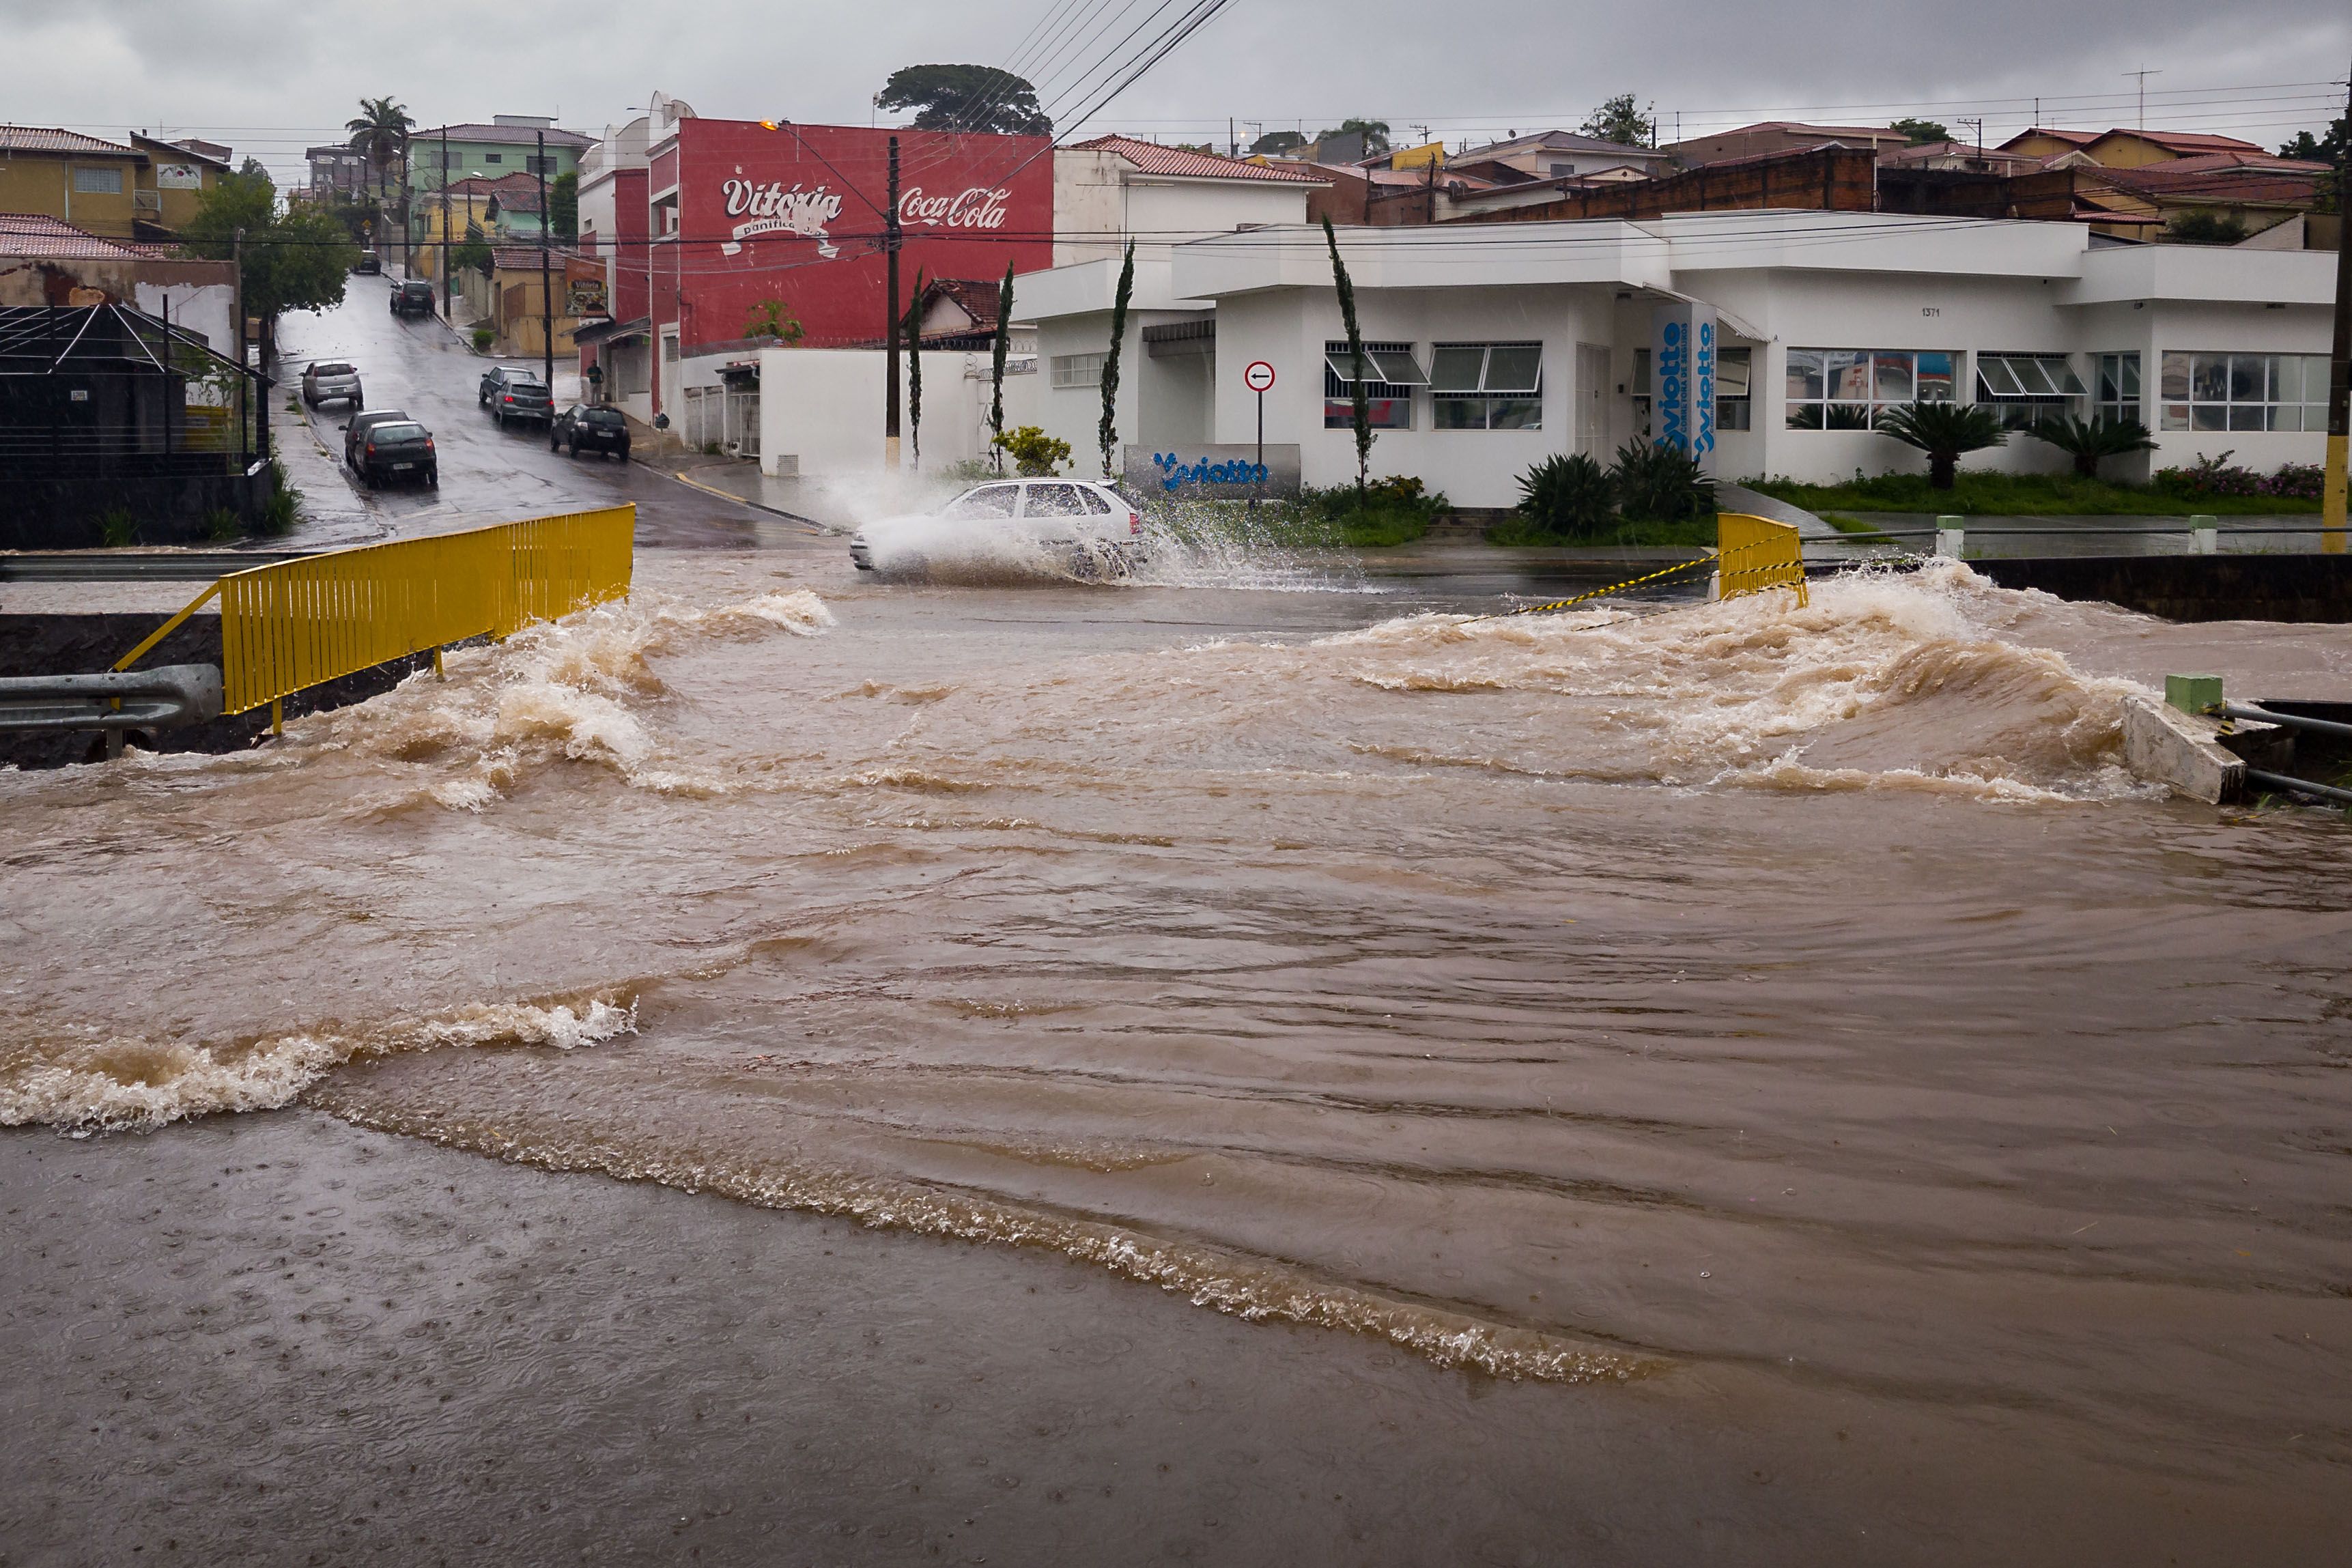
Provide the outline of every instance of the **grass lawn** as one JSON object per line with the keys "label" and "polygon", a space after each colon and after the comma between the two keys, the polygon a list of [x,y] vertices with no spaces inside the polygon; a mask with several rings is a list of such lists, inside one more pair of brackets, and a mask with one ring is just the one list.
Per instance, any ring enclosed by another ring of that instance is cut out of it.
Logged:
{"label": "grass lawn", "polygon": [[1853,538],[1859,543],[1897,543],[1896,537],[1883,532],[1876,527],[1859,518],[1843,513],[1825,512],[1819,514],[1823,520],[1842,534]]}
{"label": "grass lawn", "polygon": [[1829,486],[1814,486],[1780,478],[1749,482],[1748,487],[1819,514],[1826,509],[1990,516],[2187,516],[2200,514],[2235,516],[2315,513],[2321,508],[2318,501],[2271,497],[2187,497],[2149,487],[2128,486],[2080,478],[2072,475],[2013,475],[1962,472],[1951,491],[1935,491],[1925,476],[1886,475]]}
{"label": "grass lawn", "polygon": [[1712,548],[1717,542],[1717,523],[1713,515],[1669,522],[1623,519],[1595,534],[1572,537],[1558,536],[1531,527],[1524,518],[1516,515],[1486,530],[1486,543],[1505,547],[1648,548]]}

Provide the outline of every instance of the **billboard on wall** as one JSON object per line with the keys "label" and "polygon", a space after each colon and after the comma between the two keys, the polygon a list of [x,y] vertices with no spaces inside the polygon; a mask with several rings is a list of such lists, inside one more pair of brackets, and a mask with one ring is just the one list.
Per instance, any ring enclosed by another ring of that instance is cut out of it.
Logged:
{"label": "billboard on wall", "polygon": [[1713,474],[1716,447],[1717,368],[1720,327],[1714,308],[1696,301],[1675,301],[1654,308],[1652,344],[1652,440],[1673,446],[1696,459],[1706,474]]}
{"label": "billboard on wall", "polygon": [[675,151],[653,159],[653,198],[675,182],[677,237],[652,245],[650,307],[656,322],[677,321],[681,340],[689,346],[738,340],[766,301],[781,301],[813,347],[879,342],[888,325],[883,237],[888,204],[888,142],[895,134],[899,141],[900,308],[911,293],[919,267],[926,278],[1001,280],[1008,262],[1023,272],[1051,266],[1053,179],[1051,144],[1044,138],[689,119],[678,122]]}

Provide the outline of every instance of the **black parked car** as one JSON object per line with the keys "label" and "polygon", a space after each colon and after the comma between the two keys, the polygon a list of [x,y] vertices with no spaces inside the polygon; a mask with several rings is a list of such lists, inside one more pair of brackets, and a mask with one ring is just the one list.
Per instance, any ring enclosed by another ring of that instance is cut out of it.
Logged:
{"label": "black parked car", "polygon": [[357,467],[363,482],[372,488],[405,476],[418,478],[425,485],[437,486],[437,459],[431,434],[413,420],[374,424],[362,434]]}
{"label": "black parked car", "polygon": [[583,449],[605,453],[625,461],[628,457],[631,439],[625,418],[619,410],[607,407],[575,404],[562,413],[551,426],[551,452],[568,446],[571,456],[578,457]]}
{"label": "black parked car", "polygon": [[502,429],[513,419],[552,423],[554,412],[550,390],[530,371],[498,366],[484,374],[479,384],[478,403],[491,412]]}
{"label": "black parked car", "polygon": [[360,450],[367,432],[375,426],[386,423],[410,422],[410,417],[402,410],[379,410],[369,413],[356,413],[343,427],[345,437],[345,463],[356,472],[360,470]]}
{"label": "black parked car", "polygon": [[429,281],[412,280],[396,283],[390,291],[390,311],[395,317],[411,315],[430,316],[435,313],[433,284]]}
{"label": "black parked car", "polygon": [[368,275],[380,275],[382,271],[382,261],[379,254],[372,250],[361,250],[352,270],[356,274]]}

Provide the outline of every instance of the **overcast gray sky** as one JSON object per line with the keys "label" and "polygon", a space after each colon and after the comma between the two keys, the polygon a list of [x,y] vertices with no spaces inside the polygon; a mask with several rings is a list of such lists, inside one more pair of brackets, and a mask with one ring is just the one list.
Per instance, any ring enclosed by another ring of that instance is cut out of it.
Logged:
{"label": "overcast gray sky", "polygon": [[[1685,0],[1678,6],[1438,7],[1399,0],[1237,0],[1091,124],[1171,140],[1223,141],[1226,120],[1314,131],[1352,114],[1390,120],[1402,141],[1421,124],[1449,141],[1577,122],[1601,98],[1628,89],[1657,107],[1666,138],[1769,117],[1864,123],[1914,111],[1948,123],[1980,113],[1994,141],[2026,124],[2039,96],[2043,122],[2103,128],[2137,119],[2134,71],[2146,67],[2149,125],[2236,133],[2269,144],[2326,123],[2352,56],[2352,7],[2307,0],[1971,0],[1967,5],[1820,1]],[[1083,99],[1084,72],[1163,0],[1010,0],[994,6],[902,0],[888,5],[703,0],[695,5],[499,7],[433,0],[336,5],[307,0],[0,0],[0,115],[17,123],[205,134],[291,172],[306,144],[336,137],[362,94],[396,96],[425,124],[533,112],[594,132],[662,89],[711,116],[866,123],[873,94],[896,66],[941,60],[1027,67],[1059,119]]]}

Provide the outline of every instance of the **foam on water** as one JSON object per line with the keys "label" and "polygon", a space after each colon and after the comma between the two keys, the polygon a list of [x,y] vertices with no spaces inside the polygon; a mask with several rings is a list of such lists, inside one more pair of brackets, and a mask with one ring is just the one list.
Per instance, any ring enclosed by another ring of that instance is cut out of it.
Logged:
{"label": "foam on water", "polygon": [[444,1017],[397,1020],[358,1028],[332,1025],[244,1040],[210,1041],[118,1035],[89,1027],[63,1039],[32,1039],[22,1033],[0,1052],[0,1125],[49,1124],[80,1136],[99,1132],[147,1131],[191,1116],[283,1107],[331,1069],[359,1058],[455,1047],[541,1046],[565,1050],[599,1043],[636,1029],[635,1002],[593,995],[562,1001],[499,1003],[470,1007]]}

